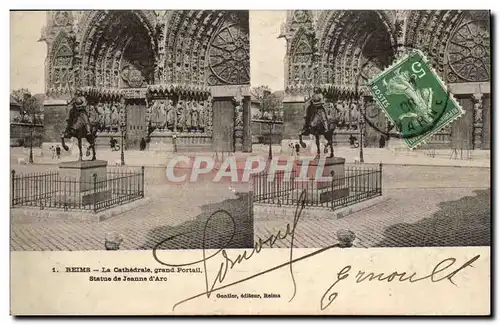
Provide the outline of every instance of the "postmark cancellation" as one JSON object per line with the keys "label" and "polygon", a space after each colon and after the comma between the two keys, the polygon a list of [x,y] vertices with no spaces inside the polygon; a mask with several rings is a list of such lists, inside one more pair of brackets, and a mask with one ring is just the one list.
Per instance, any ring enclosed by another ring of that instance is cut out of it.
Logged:
{"label": "postmark cancellation", "polygon": [[432,68],[423,52],[415,49],[395,62],[372,80],[368,82],[368,86],[376,102],[382,109],[391,122],[397,129],[406,144],[410,149],[414,149],[440,130],[464,114],[464,111],[449,91],[444,83]]}

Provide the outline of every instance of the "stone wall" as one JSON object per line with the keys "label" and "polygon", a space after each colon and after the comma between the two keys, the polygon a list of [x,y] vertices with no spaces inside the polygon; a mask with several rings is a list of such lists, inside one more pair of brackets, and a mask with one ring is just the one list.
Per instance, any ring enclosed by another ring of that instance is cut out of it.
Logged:
{"label": "stone wall", "polygon": [[[10,138],[11,146],[29,146],[30,140],[31,124],[21,123],[10,123]],[[44,130],[43,125],[35,125],[33,132],[33,146],[39,146],[43,140]]]}
{"label": "stone wall", "polygon": [[[251,124],[251,128],[252,136],[254,143],[259,143],[268,144],[270,135],[270,123],[264,120],[252,120]],[[272,144],[280,144],[283,137],[283,123],[279,121],[279,124],[274,124],[272,134]]]}

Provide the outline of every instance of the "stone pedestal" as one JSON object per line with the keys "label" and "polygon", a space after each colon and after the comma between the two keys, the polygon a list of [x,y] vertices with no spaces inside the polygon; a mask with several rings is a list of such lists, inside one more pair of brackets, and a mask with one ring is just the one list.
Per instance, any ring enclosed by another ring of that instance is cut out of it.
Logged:
{"label": "stone pedestal", "polygon": [[349,195],[349,189],[345,181],[345,158],[338,157],[328,158],[313,159],[313,157],[307,160],[303,158],[297,161],[296,168],[296,175],[299,177],[295,179],[296,188],[294,197],[299,197],[301,192],[305,189],[308,194],[306,198],[306,202],[312,202],[321,203]]}
{"label": "stone pedestal", "polygon": [[341,178],[345,176],[345,158],[337,157],[330,158],[324,157],[317,159],[313,157],[299,157],[296,164],[298,169],[297,172],[302,173],[301,176],[306,175],[311,179],[318,179],[322,177],[332,177]]}
{"label": "stone pedestal", "polygon": [[[63,162],[59,164],[59,178],[61,181],[61,187],[56,195],[58,201],[69,204],[79,204],[86,205],[105,200],[111,197],[111,191],[107,189],[107,174],[106,169],[107,165],[107,161],[99,160],[93,161],[81,161]],[[96,175],[95,183],[93,175]]]}

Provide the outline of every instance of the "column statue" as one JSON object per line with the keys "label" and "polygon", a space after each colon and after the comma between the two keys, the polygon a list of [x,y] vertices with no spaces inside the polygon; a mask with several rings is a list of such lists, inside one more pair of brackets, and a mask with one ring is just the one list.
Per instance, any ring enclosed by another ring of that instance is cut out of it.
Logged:
{"label": "column statue", "polygon": [[120,125],[120,114],[118,106],[117,107],[116,103],[113,103],[111,106],[111,125],[116,126],[116,127]]}
{"label": "column statue", "polygon": [[103,104],[104,112],[104,124],[105,126],[108,130],[108,132],[111,125],[111,109],[109,103],[108,104],[107,102]]}
{"label": "column statue", "polygon": [[100,118],[98,113],[96,109],[96,106],[92,104],[89,104],[88,107],[88,113],[91,123],[95,124],[96,126],[99,122],[99,118]]}
{"label": "column statue", "polygon": [[199,128],[203,133],[206,129],[206,112],[205,101],[203,101],[199,103],[198,112],[198,122]]}
{"label": "column statue", "polygon": [[475,94],[474,113],[474,124],[482,124],[483,114],[482,100],[482,96],[476,96]]}
{"label": "column statue", "polygon": [[147,125],[151,122],[152,114],[152,108],[151,110],[153,103],[151,102],[147,102],[146,113],[146,125]]}
{"label": "column statue", "polygon": [[105,126],[105,119],[104,108],[102,102],[99,102],[96,106],[95,108],[98,114],[98,120],[102,128],[103,127]]}
{"label": "column statue", "polygon": [[185,126],[187,130],[191,130],[193,128],[192,121],[192,101],[190,100],[188,100],[185,105],[185,109],[184,113],[185,119]]}
{"label": "column statue", "polygon": [[166,125],[166,106],[164,100],[161,100],[156,103],[158,103],[157,106],[158,126],[162,131],[165,129]]}
{"label": "column statue", "polygon": [[344,117],[343,107],[340,101],[337,101],[335,105],[335,109],[338,115],[338,122],[339,126],[344,126],[345,122]]}
{"label": "column statue", "polygon": [[191,121],[194,131],[198,131],[200,130],[199,119],[199,104],[197,101],[193,101],[192,104],[192,110],[191,117],[192,121]]}
{"label": "column statue", "polygon": [[176,113],[176,117],[177,118],[176,125],[178,131],[179,129],[182,133],[184,131],[186,127],[185,122],[185,102],[181,100],[178,103]]}
{"label": "column statue", "polygon": [[175,119],[174,114],[175,116],[175,107],[173,102],[174,101],[170,99],[167,101],[166,110],[166,126],[168,130],[173,131],[174,129]]}
{"label": "column statue", "polygon": [[118,123],[120,123],[122,120],[126,125],[128,121],[126,120],[127,118],[126,111],[127,107],[125,98],[122,97],[119,102],[117,106],[117,111],[119,115],[119,119]]}
{"label": "column statue", "polygon": [[350,128],[352,129],[356,129],[357,127],[359,116],[359,111],[358,106],[357,104],[353,102],[351,105],[349,113],[350,113]]}
{"label": "column statue", "polygon": [[474,106],[474,121],[473,128],[474,144],[474,148],[481,148],[482,144],[483,132],[483,100],[482,102],[483,94],[481,93],[473,94]]}
{"label": "column statue", "polygon": [[238,130],[243,128],[243,106],[240,104],[236,106],[235,111],[235,129],[239,129]]}
{"label": "column statue", "polygon": [[211,134],[212,130],[212,99],[210,98],[204,101],[204,115],[203,113],[204,119],[204,123],[203,121],[204,128],[204,132]]}
{"label": "column statue", "polygon": [[151,108],[151,122],[153,127],[157,128],[159,123],[158,101],[156,100],[154,100],[152,105]]}

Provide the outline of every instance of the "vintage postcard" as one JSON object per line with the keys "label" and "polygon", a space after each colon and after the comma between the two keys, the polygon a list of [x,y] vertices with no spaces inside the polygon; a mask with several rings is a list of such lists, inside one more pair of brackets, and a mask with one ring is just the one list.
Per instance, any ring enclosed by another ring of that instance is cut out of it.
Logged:
{"label": "vintage postcard", "polygon": [[491,314],[491,96],[491,19],[489,10],[92,10],[10,11],[10,167],[9,174],[11,315],[453,315],[486,316]]}

